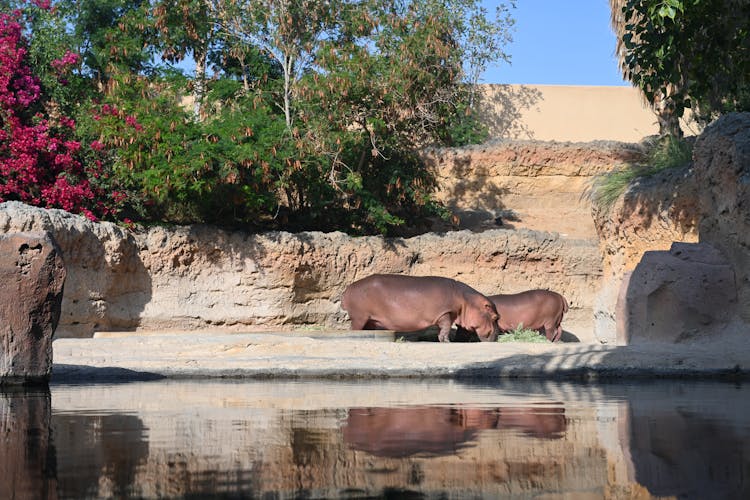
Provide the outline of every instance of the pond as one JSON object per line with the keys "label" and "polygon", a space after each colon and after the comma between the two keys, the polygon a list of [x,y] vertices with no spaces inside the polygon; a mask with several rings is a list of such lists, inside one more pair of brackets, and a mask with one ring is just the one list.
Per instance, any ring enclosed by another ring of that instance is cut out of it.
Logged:
{"label": "pond", "polygon": [[585,383],[510,380],[487,383],[454,380],[296,381],[163,381],[83,385],[53,384],[41,391],[7,390],[0,392],[0,498],[364,498],[680,498],[750,498],[750,385],[713,382]]}

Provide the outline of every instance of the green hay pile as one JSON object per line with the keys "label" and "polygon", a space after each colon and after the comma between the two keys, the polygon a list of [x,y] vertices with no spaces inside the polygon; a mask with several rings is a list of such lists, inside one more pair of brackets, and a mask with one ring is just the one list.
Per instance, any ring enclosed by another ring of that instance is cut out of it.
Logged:
{"label": "green hay pile", "polygon": [[514,330],[498,336],[498,342],[518,342],[541,343],[545,343],[549,342],[546,337],[535,330],[528,329],[523,327],[523,324],[519,324]]}

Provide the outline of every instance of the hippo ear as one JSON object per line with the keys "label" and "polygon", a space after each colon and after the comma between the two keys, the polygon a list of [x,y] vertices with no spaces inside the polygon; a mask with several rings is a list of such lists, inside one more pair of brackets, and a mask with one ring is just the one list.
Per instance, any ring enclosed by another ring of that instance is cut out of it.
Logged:
{"label": "hippo ear", "polygon": [[492,317],[496,319],[499,318],[499,314],[496,310],[495,306],[494,305],[490,303],[486,303],[483,308],[485,308],[487,313]]}

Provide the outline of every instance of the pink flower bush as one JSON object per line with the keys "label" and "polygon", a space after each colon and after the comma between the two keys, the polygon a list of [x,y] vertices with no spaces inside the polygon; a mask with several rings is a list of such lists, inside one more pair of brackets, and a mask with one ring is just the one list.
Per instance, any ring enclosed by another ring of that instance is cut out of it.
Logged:
{"label": "pink flower bush", "polygon": [[69,50],[67,50],[65,54],[62,58],[53,60],[51,63],[52,67],[59,72],[63,72],[75,66],[79,63],[80,59],[79,55]]}
{"label": "pink flower bush", "polygon": [[[81,143],[72,138],[75,131],[75,120],[65,116],[58,117],[52,122],[39,113],[29,118],[30,107],[39,106],[42,97],[40,83],[26,63],[27,50],[20,25],[15,14],[0,13],[0,202],[7,200],[19,200],[35,205],[60,208],[96,219],[92,206],[101,214],[111,214],[112,210],[98,198],[105,198],[104,193],[96,193],[90,182],[81,161]],[[52,66],[61,73],[79,63],[80,56],[68,50],[63,57],[52,62]],[[49,8],[49,1],[37,0],[32,3],[41,8]]]}
{"label": "pink flower bush", "polygon": [[27,51],[22,45],[21,26],[14,17],[6,13],[0,13],[0,70],[0,108],[17,110],[26,108],[40,97],[40,87],[37,79],[32,75],[29,67],[24,64]]}
{"label": "pink flower bush", "polygon": [[31,3],[37,7],[44,10],[50,10],[51,8],[51,0],[32,0]]}

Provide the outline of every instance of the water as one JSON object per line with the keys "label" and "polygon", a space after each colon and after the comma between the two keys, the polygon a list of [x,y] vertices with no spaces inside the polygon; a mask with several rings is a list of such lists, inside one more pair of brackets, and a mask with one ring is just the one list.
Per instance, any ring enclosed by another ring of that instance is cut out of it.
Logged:
{"label": "water", "polygon": [[47,392],[0,392],[0,498],[518,498],[750,498],[750,385],[684,382],[588,384],[514,381],[481,384],[452,381],[379,381],[367,382],[319,381],[163,381],[100,385],[52,385]]}

